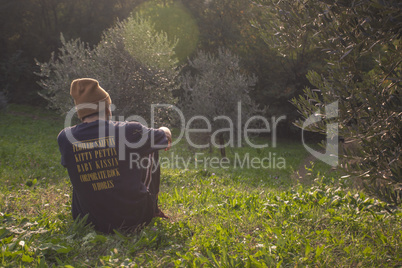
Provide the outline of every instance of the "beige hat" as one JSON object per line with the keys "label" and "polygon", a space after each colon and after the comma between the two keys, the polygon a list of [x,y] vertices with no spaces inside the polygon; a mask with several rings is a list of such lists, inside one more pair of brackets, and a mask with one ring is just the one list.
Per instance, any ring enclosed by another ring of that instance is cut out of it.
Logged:
{"label": "beige hat", "polygon": [[[100,86],[98,81],[94,79],[88,78],[75,79],[71,84],[70,91],[70,95],[73,97],[77,110],[78,117],[81,119],[87,116],[103,110],[110,107],[111,101],[109,94],[102,88]],[[84,107],[87,106],[92,106],[88,104],[97,104],[97,107]]]}

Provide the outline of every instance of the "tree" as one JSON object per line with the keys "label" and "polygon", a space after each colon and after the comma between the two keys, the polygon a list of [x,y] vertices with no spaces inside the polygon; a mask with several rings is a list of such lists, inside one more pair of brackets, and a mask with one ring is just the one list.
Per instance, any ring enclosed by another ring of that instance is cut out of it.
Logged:
{"label": "tree", "polygon": [[42,61],[48,58],[51,52],[56,50],[60,45],[60,33],[63,32],[67,40],[81,37],[84,42],[88,42],[91,46],[96,44],[100,41],[103,31],[114,24],[117,18],[123,19],[127,18],[133,8],[145,0],[39,0],[0,0],[0,28],[1,32],[0,41],[0,69],[0,90],[5,91],[11,102],[24,103],[37,103],[42,100],[36,92],[40,89],[36,84],[35,67],[35,59]]}
{"label": "tree", "polygon": [[[305,95],[292,101],[305,119],[322,109],[328,104],[337,101],[339,109],[339,134],[347,139],[356,141],[360,145],[356,155],[346,154],[345,157],[355,159],[347,162],[346,167],[355,175],[366,180],[367,189],[389,203],[400,204],[402,195],[402,163],[400,158],[402,143],[402,105],[401,86],[402,56],[401,49],[402,3],[396,0],[378,1],[363,0],[358,2],[352,1],[331,0],[319,1],[308,0],[296,2],[305,6],[301,13],[290,13],[293,18],[290,27],[303,26],[315,30],[315,46],[329,54],[325,72],[319,73],[315,70],[311,70],[307,77],[316,89],[306,88]],[[326,126],[332,119],[325,118],[308,129],[325,133]],[[281,1],[275,10],[277,16],[281,16],[280,11],[287,12],[281,4],[296,5],[295,1]],[[293,43],[302,41],[299,37],[290,35],[289,39],[283,42]],[[299,127],[303,127],[303,120],[296,122]],[[287,28],[281,30],[288,33],[294,30]],[[261,1],[261,3],[267,3],[272,1]]]}
{"label": "tree", "polygon": [[[200,49],[207,52],[213,53],[220,47],[225,47],[229,49],[235,54],[242,58],[243,68],[250,73],[254,73],[259,78],[254,90],[250,93],[252,98],[260,105],[269,106],[266,116],[286,115],[289,123],[298,116],[295,108],[288,100],[301,93],[304,87],[310,85],[305,75],[311,66],[321,64],[322,53],[318,53],[309,43],[310,33],[305,34],[305,41],[302,48],[295,44],[295,49],[290,50],[294,53],[285,58],[283,54],[268,35],[278,34],[279,25],[285,25],[286,21],[273,16],[270,10],[275,7],[270,5],[266,8],[248,0],[228,0],[194,1],[190,0],[183,2],[197,19],[200,30]],[[281,124],[280,129],[282,135],[297,135],[295,127],[289,124]],[[263,25],[266,35],[259,35],[258,29]],[[283,47],[283,51],[290,52]]]}
{"label": "tree", "polygon": [[[201,129],[206,127],[207,122],[211,123],[211,128],[208,134],[210,142],[220,148],[222,158],[226,156],[225,147],[232,146],[233,139],[225,143],[225,136],[231,135],[230,130],[236,132],[238,126],[235,122],[244,122],[251,116],[261,111],[249,96],[250,89],[255,86],[257,79],[255,76],[247,75],[241,67],[239,58],[226,49],[221,48],[218,52],[217,56],[200,51],[196,57],[188,63],[191,71],[185,72],[181,78],[184,91],[184,97],[181,103],[184,113],[187,118],[197,118],[202,120],[195,120],[194,125]],[[238,106],[241,102],[241,118],[239,118],[239,111]]]}
{"label": "tree", "polygon": [[[169,42],[165,33],[156,33],[150,21],[137,17],[131,17],[125,21],[117,23],[115,27],[111,28],[105,32],[100,43],[93,48],[78,39],[67,41],[61,36],[62,45],[58,57],[53,53],[49,62],[39,64],[41,71],[37,74],[42,78],[40,84],[43,89],[42,96],[49,101],[50,106],[63,113],[67,112],[74,106],[68,90],[73,79],[84,77],[96,78],[104,88],[110,93],[113,103],[116,107],[115,115],[127,116],[138,115],[145,119],[150,119],[151,104],[161,103],[175,103],[171,91],[176,88],[175,78],[177,74],[175,66],[176,62],[173,51],[174,45]],[[148,46],[144,51],[138,51],[136,47],[143,47]]]}
{"label": "tree", "polygon": [[255,27],[260,30],[260,35],[275,56],[270,62],[271,71],[276,77],[270,78],[274,85],[269,90],[264,92],[265,98],[269,100],[274,100],[270,103],[270,110],[275,109],[282,111],[287,114],[287,118],[291,121],[296,120],[298,116],[293,107],[289,107],[291,99],[301,94],[306,86],[312,86],[306,76],[310,69],[319,70],[324,67],[326,55],[316,46],[315,39],[316,30],[312,25],[311,21],[315,19],[311,14],[311,9],[306,7],[305,1],[257,1],[253,3],[259,8],[259,15],[254,17],[252,22]]}

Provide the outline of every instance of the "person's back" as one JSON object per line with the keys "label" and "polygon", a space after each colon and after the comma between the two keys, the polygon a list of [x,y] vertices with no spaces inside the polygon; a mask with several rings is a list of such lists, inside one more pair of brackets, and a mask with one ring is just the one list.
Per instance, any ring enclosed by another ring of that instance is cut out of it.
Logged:
{"label": "person's back", "polygon": [[[157,129],[149,129],[138,123],[130,122],[116,122],[99,118],[96,113],[91,115],[89,110],[83,115],[78,108],[78,115],[83,120],[81,124],[62,130],[58,137],[59,148],[62,156],[61,161],[68,171],[73,187],[72,213],[74,219],[88,214],[88,222],[92,223],[98,231],[110,232],[114,229],[122,229],[137,228],[149,223],[158,212],[157,203],[157,196],[159,189],[159,180],[160,172],[157,163],[158,158],[157,150],[168,147],[170,137],[165,130]],[[81,80],[71,85],[72,95],[75,88],[87,90],[87,84],[82,85]],[[95,91],[98,95],[99,87],[96,81]]]}

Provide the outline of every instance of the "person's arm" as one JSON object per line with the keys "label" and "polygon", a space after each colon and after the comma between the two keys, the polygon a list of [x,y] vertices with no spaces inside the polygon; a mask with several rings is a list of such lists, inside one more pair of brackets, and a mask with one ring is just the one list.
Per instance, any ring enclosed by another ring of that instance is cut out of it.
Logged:
{"label": "person's arm", "polygon": [[165,127],[162,127],[157,129],[153,128],[149,128],[139,123],[133,122],[128,122],[126,125],[126,136],[129,142],[136,146],[133,147],[134,151],[135,151],[143,156],[148,155],[153,152],[157,150],[167,150],[170,148],[172,139],[171,133],[169,129]]}
{"label": "person's arm", "polygon": [[166,151],[170,149],[172,141],[172,137],[171,132],[167,127],[160,127],[159,129],[164,131],[166,136],[168,140],[168,147],[164,150]]}

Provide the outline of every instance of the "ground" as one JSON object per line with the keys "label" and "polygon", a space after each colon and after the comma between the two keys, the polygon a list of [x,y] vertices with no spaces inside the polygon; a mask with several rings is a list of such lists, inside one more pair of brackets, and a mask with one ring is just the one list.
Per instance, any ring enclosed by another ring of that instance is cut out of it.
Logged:
{"label": "ground", "polygon": [[[270,152],[286,159],[286,169],[214,169],[194,168],[194,163],[187,169],[163,169],[160,202],[162,210],[170,216],[170,220],[156,219],[140,233],[124,233],[116,231],[113,235],[100,234],[81,222],[73,222],[70,214],[71,200],[71,186],[66,171],[60,166],[60,158],[55,137],[63,126],[63,119],[41,109],[15,106],[9,112],[0,114],[0,219],[2,224],[0,228],[0,266],[7,267],[221,267],[402,267],[402,213],[399,208],[389,211],[387,205],[362,191],[351,187],[353,181],[308,156],[301,144],[286,141],[276,148],[257,150],[245,147],[227,151],[229,159],[236,153],[243,156],[248,153],[252,157],[266,156]],[[173,153],[194,158],[194,152],[188,150],[184,143],[168,152],[162,152],[162,157]],[[218,151],[207,156],[220,156]],[[303,178],[294,178],[297,173]]]}

